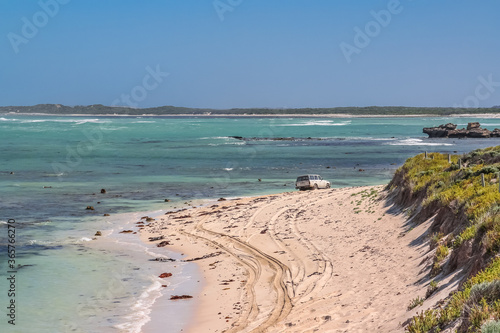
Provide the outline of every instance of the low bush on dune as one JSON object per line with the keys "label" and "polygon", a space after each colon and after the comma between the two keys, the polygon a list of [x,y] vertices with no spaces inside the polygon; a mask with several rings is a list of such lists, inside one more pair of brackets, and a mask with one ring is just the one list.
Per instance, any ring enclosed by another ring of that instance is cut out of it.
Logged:
{"label": "low bush on dune", "polygon": [[490,321],[482,325],[481,330],[482,333],[496,333],[500,332],[500,321]]}
{"label": "low bush on dune", "polygon": [[456,332],[500,332],[500,235],[500,193],[499,189],[500,167],[500,146],[477,150],[462,156],[455,155],[451,156],[439,153],[421,154],[409,159],[396,173],[388,188],[393,193],[395,202],[406,209],[415,224],[434,217],[430,230],[431,235],[429,242],[431,249],[435,249],[430,275],[435,276],[448,274],[461,266],[469,273],[459,289],[447,299],[442,307],[423,311],[412,319],[406,328],[407,332],[438,332],[449,326],[458,327]]}

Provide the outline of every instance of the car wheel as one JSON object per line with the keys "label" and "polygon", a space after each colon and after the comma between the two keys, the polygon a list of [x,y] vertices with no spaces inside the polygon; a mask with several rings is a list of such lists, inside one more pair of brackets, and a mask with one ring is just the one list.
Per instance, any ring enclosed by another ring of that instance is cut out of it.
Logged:
{"label": "car wheel", "polygon": [[328,183],[326,186],[327,189],[331,187],[332,186]]}
{"label": "car wheel", "polygon": [[315,190],[318,190],[319,188],[317,184],[315,184],[314,187]]}

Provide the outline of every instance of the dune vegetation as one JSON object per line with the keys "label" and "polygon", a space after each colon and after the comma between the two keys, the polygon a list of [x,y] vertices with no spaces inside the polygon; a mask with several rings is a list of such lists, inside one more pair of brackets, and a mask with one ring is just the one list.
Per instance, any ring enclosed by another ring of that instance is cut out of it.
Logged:
{"label": "dune vegetation", "polygon": [[500,192],[499,184],[500,173],[500,146],[472,151],[465,155],[450,155],[437,153],[421,154],[411,158],[398,170],[388,187],[398,205],[402,206],[409,216],[411,224],[418,224],[431,218],[428,242],[434,257],[428,271],[433,284],[429,297],[436,290],[440,279],[462,268],[463,275],[459,289],[454,292],[438,306],[424,311],[413,317],[406,327],[406,332],[440,332],[445,330],[455,332],[499,332],[500,320]]}

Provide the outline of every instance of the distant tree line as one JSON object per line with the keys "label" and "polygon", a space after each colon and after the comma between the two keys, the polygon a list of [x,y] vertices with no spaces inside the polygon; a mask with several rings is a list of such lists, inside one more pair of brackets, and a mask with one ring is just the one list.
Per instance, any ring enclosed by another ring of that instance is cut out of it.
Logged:
{"label": "distant tree line", "polygon": [[0,113],[33,113],[62,115],[79,114],[131,115],[143,115],[147,114],[162,115],[202,115],[206,114],[217,115],[282,115],[286,114],[297,115],[301,114],[308,115],[318,114],[323,115],[342,114],[361,115],[429,115],[446,116],[454,114],[482,114],[499,113],[500,106],[496,106],[489,108],[464,108],[442,107],[414,107],[392,106],[347,107],[321,108],[243,108],[223,109],[193,108],[170,106],[165,106],[150,108],[133,108],[118,106],[106,106],[99,104],[84,106],[67,106],[59,104],[40,104],[32,106],[10,106],[0,107]]}

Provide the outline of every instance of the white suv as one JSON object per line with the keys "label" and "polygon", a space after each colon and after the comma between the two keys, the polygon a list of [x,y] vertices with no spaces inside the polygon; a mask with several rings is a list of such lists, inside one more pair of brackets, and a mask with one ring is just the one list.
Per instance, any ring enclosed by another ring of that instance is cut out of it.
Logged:
{"label": "white suv", "polygon": [[313,189],[326,188],[330,188],[332,184],[328,181],[324,180],[321,176],[317,175],[304,175],[298,177],[295,184],[295,188],[300,190]]}

